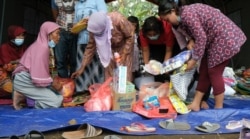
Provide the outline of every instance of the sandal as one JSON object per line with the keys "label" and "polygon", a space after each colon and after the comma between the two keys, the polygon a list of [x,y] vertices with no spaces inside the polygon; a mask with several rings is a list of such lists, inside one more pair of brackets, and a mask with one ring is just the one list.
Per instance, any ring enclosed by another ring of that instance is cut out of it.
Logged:
{"label": "sandal", "polygon": [[101,134],[102,133],[102,129],[100,128],[96,128],[89,124],[85,124],[81,125],[78,129],[78,130],[75,131],[63,132],[62,137],[66,139],[81,139],[86,138],[95,137]]}
{"label": "sandal", "polygon": [[195,128],[196,130],[204,132],[209,133],[213,132],[219,129],[220,127],[220,125],[216,123],[204,122],[203,121],[202,125],[196,126]]}
{"label": "sandal", "polygon": [[159,124],[162,128],[170,130],[189,130],[191,128],[189,124],[185,122],[176,122],[172,120],[174,119],[169,119],[171,120],[160,121]]}
{"label": "sandal", "polygon": [[45,139],[45,136],[40,132],[36,130],[33,130],[29,132],[29,133],[24,136],[24,139]]}
{"label": "sandal", "polygon": [[121,137],[114,135],[108,135],[103,138],[105,139],[123,139]]}
{"label": "sandal", "polygon": [[250,120],[248,119],[243,118],[242,121],[243,126],[250,129]]}
{"label": "sandal", "polygon": [[227,125],[226,124],[226,129],[233,130],[239,128],[241,128],[243,125],[242,121],[238,121],[232,120],[234,121],[229,121]]}
{"label": "sandal", "polygon": [[129,126],[125,126],[121,128],[121,130],[129,132],[155,132],[156,130],[156,128],[154,127],[148,127],[141,123],[136,122],[134,123],[133,123]]}

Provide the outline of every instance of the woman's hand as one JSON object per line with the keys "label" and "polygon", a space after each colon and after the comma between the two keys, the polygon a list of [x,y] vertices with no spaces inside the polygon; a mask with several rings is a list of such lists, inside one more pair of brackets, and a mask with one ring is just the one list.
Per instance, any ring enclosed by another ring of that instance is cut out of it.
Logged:
{"label": "woman's hand", "polygon": [[187,47],[188,50],[192,50],[195,44],[194,40],[192,39],[191,38],[188,42]]}
{"label": "woman's hand", "polygon": [[58,79],[54,78],[51,86],[52,88],[59,92],[60,90],[61,92],[62,86],[62,85],[59,81]]}
{"label": "woman's hand", "polygon": [[188,61],[187,64],[186,71],[188,71],[194,68],[195,68],[197,61],[192,59]]}
{"label": "woman's hand", "polygon": [[126,54],[122,54],[121,56],[121,60],[120,60],[119,64],[124,66],[126,62],[125,62],[127,54],[126,56]]}
{"label": "woman's hand", "polygon": [[83,70],[86,68],[80,68],[80,69],[76,71],[73,73],[72,72],[71,78],[74,78],[72,79],[77,78],[85,71]]}

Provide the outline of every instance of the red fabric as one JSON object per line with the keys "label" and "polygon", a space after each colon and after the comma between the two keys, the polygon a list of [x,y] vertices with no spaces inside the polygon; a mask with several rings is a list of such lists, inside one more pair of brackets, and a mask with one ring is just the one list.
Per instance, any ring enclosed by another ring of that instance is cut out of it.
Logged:
{"label": "red fabric", "polygon": [[208,68],[208,61],[206,56],[202,58],[200,67],[199,71],[200,71],[198,82],[196,90],[200,91],[204,93],[206,93],[210,86],[212,86],[214,95],[218,95],[224,92],[225,91],[225,87],[223,77],[222,75],[225,68],[228,65],[229,61],[230,60],[227,60],[220,64],[212,68]]}
{"label": "red fabric", "polygon": [[27,47],[27,46],[24,45],[20,46],[15,46],[15,44],[14,44],[10,41],[16,38],[16,36],[17,36],[25,32],[26,32],[25,29],[19,26],[15,26],[13,25],[8,28],[8,38],[9,40],[1,45],[0,48],[0,65],[7,64],[11,61],[13,61],[19,59],[20,59]]}
{"label": "red fabric", "polygon": [[12,61],[20,59],[23,54],[27,48],[26,46],[18,46],[21,48],[16,48],[16,46],[10,42],[9,42],[2,44],[0,48],[0,65],[7,64],[11,62]]}
{"label": "red fabric", "polygon": [[14,25],[10,25],[12,26],[9,26],[8,31],[8,36],[9,40],[14,39],[15,39],[16,36],[20,35],[25,32],[27,31],[23,28],[19,26]]}
{"label": "red fabric", "polygon": [[13,103],[12,99],[0,99],[0,105],[11,105]]}
{"label": "red fabric", "polygon": [[166,44],[166,47],[173,47],[175,38],[173,33],[172,30],[172,26],[168,23],[166,21],[162,21],[163,23],[164,33],[160,34],[159,38],[157,39],[159,40],[151,40],[146,37],[143,33],[144,32],[140,31],[140,35],[139,38],[140,36],[141,46],[144,47],[148,47],[149,45],[150,44],[155,45]]}

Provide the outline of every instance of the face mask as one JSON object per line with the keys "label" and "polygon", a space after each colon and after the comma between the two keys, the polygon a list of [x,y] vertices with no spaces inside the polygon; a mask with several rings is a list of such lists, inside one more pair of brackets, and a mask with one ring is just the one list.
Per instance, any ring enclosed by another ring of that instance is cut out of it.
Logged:
{"label": "face mask", "polygon": [[50,48],[54,48],[56,45],[54,41],[52,40],[51,39],[48,43],[48,44]]}
{"label": "face mask", "polygon": [[177,20],[180,24],[181,20],[181,17],[179,16],[177,16]]}
{"label": "face mask", "polygon": [[151,40],[157,40],[159,38],[159,34],[154,36],[149,37],[149,36],[147,37]]}
{"label": "face mask", "polygon": [[15,39],[13,42],[15,45],[20,46],[23,44],[24,40],[25,39]]}

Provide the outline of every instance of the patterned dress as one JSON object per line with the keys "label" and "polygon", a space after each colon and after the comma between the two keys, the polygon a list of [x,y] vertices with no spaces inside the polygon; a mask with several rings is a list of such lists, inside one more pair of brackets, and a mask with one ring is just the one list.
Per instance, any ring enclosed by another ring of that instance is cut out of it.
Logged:
{"label": "patterned dress", "polygon": [[[117,12],[112,12],[107,15],[111,18],[113,27],[112,32],[111,45],[112,53],[117,52],[121,55],[126,55],[126,57],[123,64],[125,66],[127,66],[127,79],[128,81],[132,81],[132,63],[133,59],[134,39],[134,31],[133,26],[124,16]],[[94,35],[90,33],[90,39],[88,44],[85,50],[84,57],[84,65],[86,65],[90,63],[93,57],[96,52],[96,48],[95,41],[93,36]],[[105,67],[105,79],[106,79],[111,76],[113,76],[113,71],[116,67],[116,64],[114,60],[111,60],[110,63],[106,69]]]}
{"label": "patterned dress", "polygon": [[[93,58],[92,62],[86,67],[84,72],[81,76],[76,79],[76,92],[82,92],[88,90],[89,86],[95,83],[102,83],[104,80],[104,70],[102,66],[98,57],[97,53],[96,53]],[[108,12],[107,11],[106,3],[102,0],[86,0],[84,1],[79,1],[75,6],[75,16],[74,23],[76,23],[80,21],[85,18],[88,18],[91,14],[100,11]],[[76,67],[78,70],[81,66],[84,52],[89,40],[89,34],[87,30],[88,29],[83,29],[78,35],[77,50],[76,63]]]}
{"label": "patterned dress", "polygon": [[227,17],[217,9],[214,8],[207,5],[201,4],[191,4],[193,5],[183,6],[180,11],[181,21],[180,27],[188,33],[188,35],[195,39],[195,44],[192,55],[192,59],[199,60],[206,54],[208,59],[208,67],[211,68],[229,59],[239,52],[241,47],[244,43],[246,41],[246,37],[240,28],[235,24]]}

